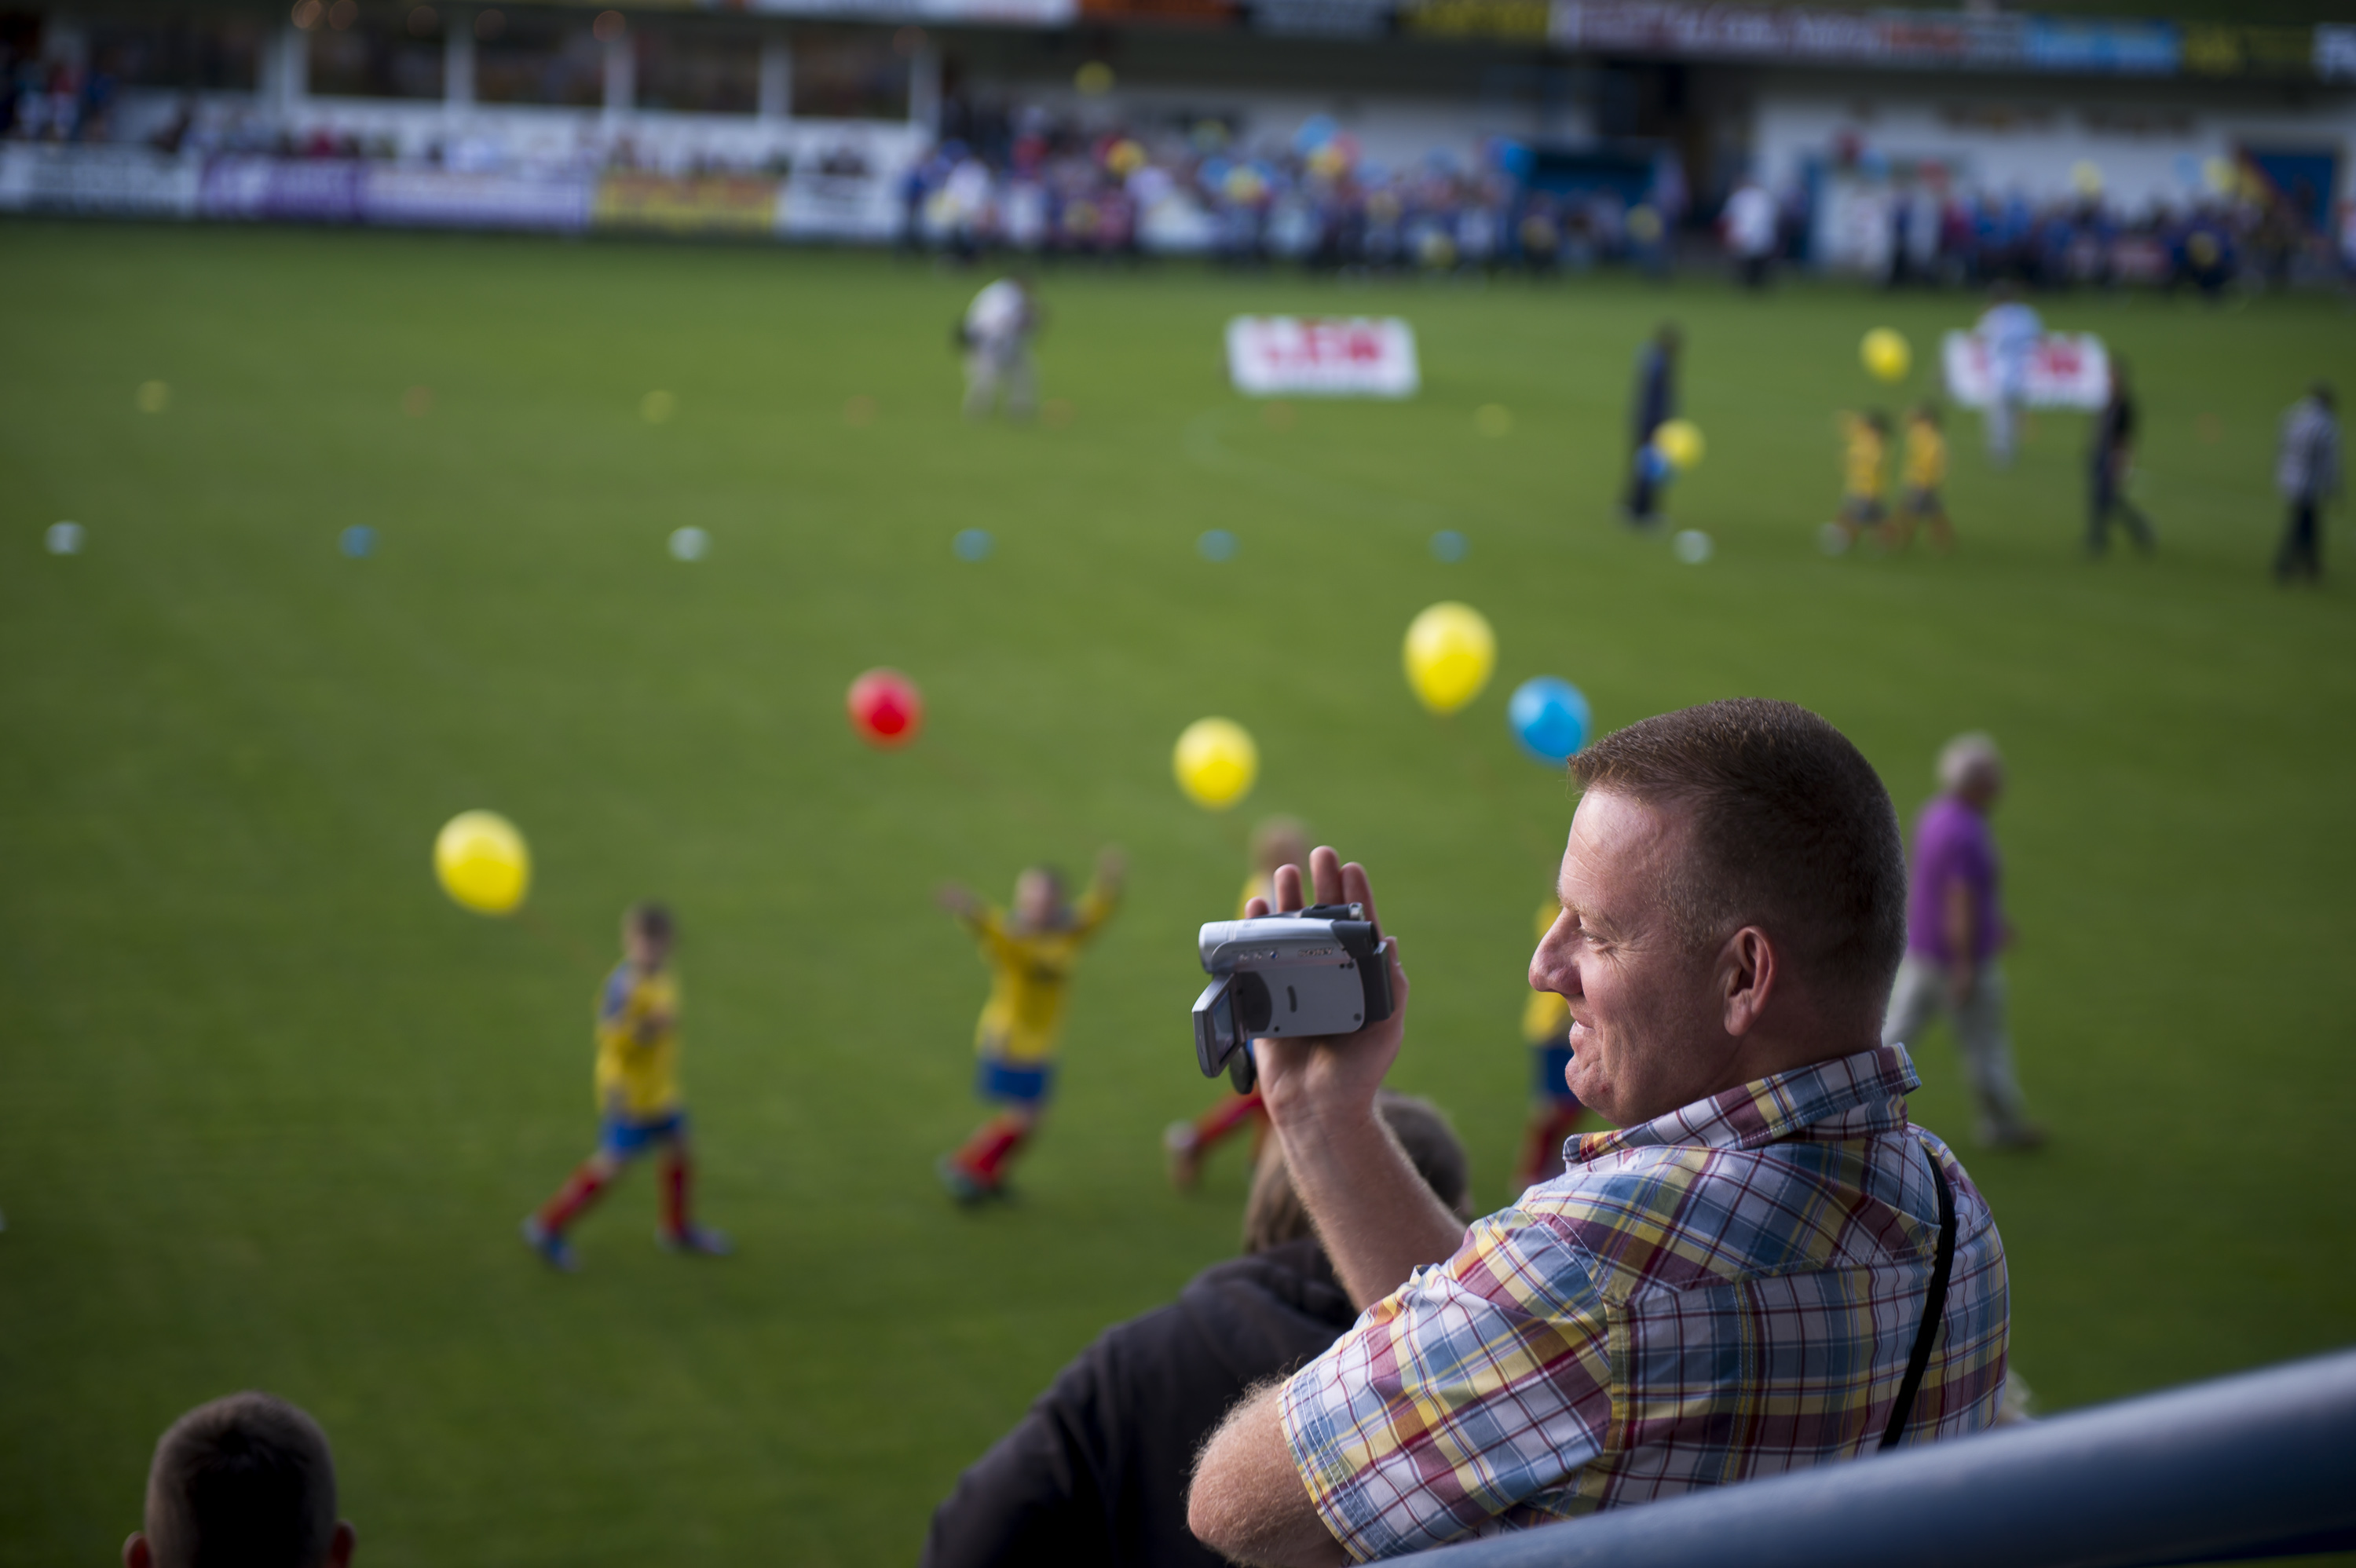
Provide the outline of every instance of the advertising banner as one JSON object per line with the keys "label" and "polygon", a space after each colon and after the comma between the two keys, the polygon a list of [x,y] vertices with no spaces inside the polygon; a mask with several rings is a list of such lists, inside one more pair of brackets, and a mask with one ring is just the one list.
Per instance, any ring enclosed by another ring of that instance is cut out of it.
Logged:
{"label": "advertising banner", "polygon": [[159,154],[145,148],[0,143],[0,211],[37,211],[155,218],[190,218],[197,210],[201,174],[200,160]]}
{"label": "advertising banner", "polygon": [[1391,31],[1393,10],[1391,0],[1249,0],[1250,25],[1258,31],[1280,36],[1368,39],[1385,37]]}
{"label": "advertising banner", "polygon": [[1565,48],[1621,51],[1676,57],[1836,61],[1916,67],[2019,65],[2026,60],[2025,18],[2017,16],[1924,12],[1856,13],[1626,0],[1553,0],[1552,41]]}
{"label": "advertising banner", "polygon": [[741,176],[670,176],[637,172],[607,174],[597,183],[593,217],[597,228],[766,237],[776,228],[782,182],[775,178]]}
{"label": "advertising banner", "polygon": [[797,169],[781,189],[776,213],[776,231],[787,238],[878,243],[891,240],[900,233],[903,214],[892,179],[880,173],[830,175]]}
{"label": "advertising banner", "polygon": [[2326,80],[2356,80],[2356,26],[2338,25],[2319,25],[2314,29],[2313,67],[2317,75]]}
{"label": "advertising banner", "polygon": [[369,168],[360,190],[360,211],[364,221],[390,226],[580,232],[589,225],[591,180],[584,175],[522,175],[380,165]]}
{"label": "advertising banner", "polygon": [[365,165],[349,159],[286,159],[260,155],[234,155],[213,159],[205,169],[199,197],[199,214],[207,219],[357,222],[360,215],[360,186]]}
{"label": "advertising banner", "polygon": [[[2102,341],[2092,334],[2049,334],[2035,343],[2025,364],[2021,400],[2028,406],[2099,410],[2108,399],[2110,365]],[[1995,400],[1997,383],[1997,367],[1987,341],[1973,331],[1951,331],[1944,336],[1944,366],[1949,398],[1961,406],[1984,409]]]}
{"label": "advertising banner", "polygon": [[1419,390],[1419,375],[1413,333],[1406,321],[1397,318],[1316,318],[1238,316],[1226,328],[1227,358],[1233,385],[1248,396],[1299,395],[1406,398]]}
{"label": "advertising banner", "polygon": [[1078,14],[1078,0],[744,0],[743,8],[752,12],[878,22],[928,22],[962,25],[1053,27],[1070,26]]}

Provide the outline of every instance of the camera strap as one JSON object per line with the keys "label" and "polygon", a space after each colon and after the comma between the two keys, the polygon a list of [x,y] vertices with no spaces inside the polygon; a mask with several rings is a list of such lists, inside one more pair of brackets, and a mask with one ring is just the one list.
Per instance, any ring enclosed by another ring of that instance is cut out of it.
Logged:
{"label": "camera strap", "polygon": [[1878,1448],[1883,1452],[1896,1446],[1910,1417],[1943,1317],[1956,1241],[1956,1218],[1951,1184],[1937,1156],[1926,1146],[1922,1146],[1936,1184],[1941,1228],[1933,1275],[1927,1290],[1925,1307],[1905,1374]]}

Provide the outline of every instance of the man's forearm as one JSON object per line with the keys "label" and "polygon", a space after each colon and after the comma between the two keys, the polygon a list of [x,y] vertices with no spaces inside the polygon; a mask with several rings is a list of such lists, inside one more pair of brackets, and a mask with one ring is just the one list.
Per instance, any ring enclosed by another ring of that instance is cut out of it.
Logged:
{"label": "man's forearm", "polygon": [[1267,1386],[1235,1407],[1206,1444],[1199,1458],[1187,1498],[1187,1526],[1197,1538],[1232,1562],[1277,1568],[1323,1568],[1349,1562],[1349,1557],[1323,1523],[1291,1459],[1280,1418],[1281,1384]]}
{"label": "man's forearm", "polygon": [[1451,1256],[1463,1238],[1464,1222],[1443,1205],[1424,1182],[1387,1128],[1370,1109],[1340,1124],[1307,1119],[1290,1125],[1273,1115],[1295,1189],[1316,1227],[1325,1252],[1355,1305],[1362,1308],[1395,1292],[1417,1267]]}

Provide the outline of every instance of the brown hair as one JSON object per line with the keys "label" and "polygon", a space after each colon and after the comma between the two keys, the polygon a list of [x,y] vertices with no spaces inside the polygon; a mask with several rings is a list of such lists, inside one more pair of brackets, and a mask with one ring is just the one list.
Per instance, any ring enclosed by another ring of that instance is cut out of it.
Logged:
{"label": "brown hair", "polygon": [[304,1410],[267,1393],[246,1392],[214,1400],[182,1415],[159,1439],[151,1468],[146,1502],[146,1528],[158,1568],[317,1568],[330,1548],[337,1515],[333,1460],[324,1432]]}
{"label": "brown hair", "polygon": [[[1377,1093],[1376,1111],[1427,1186],[1454,1212],[1469,1221],[1469,1164],[1462,1145],[1444,1115],[1429,1101],[1385,1090]],[[1263,1151],[1247,1202],[1243,1242],[1246,1253],[1255,1253],[1314,1233],[1312,1224],[1291,1183],[1280,1140],[1270,1139]]]}
{"label": "brown hair", "polygon": [[668,906],[657,901],[643,901],[630,906],[626,917],[626,923],[629,929],[657,942],[669,942],[676,935],[673,917]]}
{"label": "brown hair", "polygon": [[1744,923],[1758,923],[1778,940],[1801,970],[1828,991],[1879,1011],[1905,944],[1906,870],[1898,820],[1886,788],[1862,753],[1827,720],[1791,702],[1736,698],[1653,717],[1601,739],[1570,759],[1570,776],[1583,789],[1620,795],[1656,808],[1691,805],[1694,827],[1686,862],[1670,876],[1666,897],[1683,936],[1698,950],[1713,946]]}

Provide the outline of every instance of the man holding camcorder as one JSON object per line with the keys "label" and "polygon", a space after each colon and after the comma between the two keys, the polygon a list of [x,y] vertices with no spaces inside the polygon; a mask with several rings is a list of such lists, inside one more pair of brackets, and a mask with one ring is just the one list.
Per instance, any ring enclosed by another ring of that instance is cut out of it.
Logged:
{"label": "man holding camcorder", "polygon": [[[1570,763],[1582,789],[1558,886],[1564,910],[1531,961],[1531,985],[1563,996],[1572,1018],[1569,1087],[1620,1130],[1574,1138],[1562,1174],[1468,1229],[1430,1194],[1373,1112],[1375,1094],[1403,1044],[1408,985],[1361,869],[1320,848],[1307,869],[1318,915],[1336,927],[1333,946],[1204,941],[1215,985],[1197,1009],[1197,1049],[1214,1072],[1215,993],[1287,996],[1288,974],[1378,952],[1387,984],[1363,987],[1371,1021],[1352,1034],[1260,1037],[1252,1052],[1269,1115],[1338,1275],[1365,1316],[1323,1357],[1234,1409],[1203,1452],[1189,1500],[1189,1527],[1215,1549],[1246,1563],[1307,1564],[1372,1559],[1989,1425],[2003,1382],[2008,1310],[2002,1249],[1987,1207],[1943,1143],[1908,1124],[1903,1097],[1918,1082],[1902,1046],[1879,1043],[1882,1006],[1905,944],[1905,869],[1895,812],[1872,768],[1829,723],[1789,703],[1742,699],[1665,714],[1603,739]],[[1278,910],[1306,914],[1301,870],[1288,867],[1277,880]],[[1220,987],[1226,970],[1262,965],[1247,987]]]}

